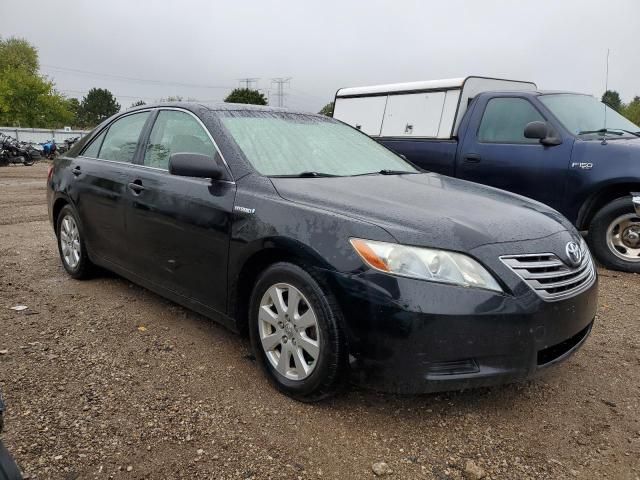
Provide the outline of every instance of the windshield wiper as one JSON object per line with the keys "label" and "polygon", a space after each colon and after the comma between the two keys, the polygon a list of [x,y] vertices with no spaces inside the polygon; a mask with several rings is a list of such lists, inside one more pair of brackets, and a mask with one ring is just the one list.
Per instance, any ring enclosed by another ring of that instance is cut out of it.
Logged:
{"label": "windshield wiper", "polygon": [[389,169],[383,169],[375,173],[378,173],[382,175],[392,175],[411,174],[415,174],[420,172],[414,171],[393,170]]}
{"label": "windshield wiper", "polygon": [[332,177],[338,177],[339,175],[321,172],[311,171],[304,171],[299,173],[293,174],[275,175],[271,175],[271,177],[280,178],[309,178]]}
{"label": "windshield wiper", "polygon": [[632,133],[630,132],[626,132],[627,131],[619,129],[615,129],[601,128],[603,129],[595,130],[589,130],[581,131],[578,133],[579,135],[586,134],[594,134],[599,133],[603,134],[605,133],[609,134],[609,133],[617,135],[622,135],[625,133]]}

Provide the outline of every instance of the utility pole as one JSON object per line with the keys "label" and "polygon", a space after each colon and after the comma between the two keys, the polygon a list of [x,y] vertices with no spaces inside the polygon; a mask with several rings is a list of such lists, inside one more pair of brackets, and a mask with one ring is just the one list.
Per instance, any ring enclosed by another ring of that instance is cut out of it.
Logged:
{"label": "utility pole", "polygon": [[255,77],[252,78],[250,77],[246,78],[244,78],[238,79],[240,88],[250,89],[254,89],[252,84],[256,84],[259,80],[259,78]]}
{"label": "utility pole", "polygon": [[284,102],[286,94],[284,92],[284,86],[289,84],[292,77],[282,77],[278,78],[271,78],[272,86],[274,83],[276,87],[276,91],[273,95],[277,97],[277,107],[285,107],[285,102]]}

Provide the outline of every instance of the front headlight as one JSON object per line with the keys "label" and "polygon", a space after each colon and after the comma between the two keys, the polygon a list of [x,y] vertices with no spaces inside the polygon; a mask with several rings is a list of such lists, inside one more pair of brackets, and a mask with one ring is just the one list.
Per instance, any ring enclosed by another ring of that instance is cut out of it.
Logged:
{"label": "front headlight", "polygon": [[457,285],[482,288],[502,292],[502,289],[490,273],[481,265],[469,256],[454,252],[425,248],[412,247],[391,243],[353,238],[349,241],[367,265],[377,270],[390,274]]}

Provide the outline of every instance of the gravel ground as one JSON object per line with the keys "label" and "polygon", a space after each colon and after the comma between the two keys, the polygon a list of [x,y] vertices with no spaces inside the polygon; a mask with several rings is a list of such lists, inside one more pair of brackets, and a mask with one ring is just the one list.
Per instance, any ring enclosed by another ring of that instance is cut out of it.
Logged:
{"label": "gravel ground", "polygon": [[[639,276],[602,270],[599,314],[591,337],[575,356],[540,379],[522,384],[437,395],[403,396],[384,395],[355,388],[333,400],[315,405],[300,404],[275,392],[251,359],[248,342],[219,326],[112,274],[89,281],[74,281],[65,274],[58,259],[54,235],[46,217],[45,191],[46,163],[31,167],[13,166],[0,169],[0,385],[8,404],[4,441],[30,479],[149,478],[307,479],[312,478],[363,479],[376,477],[441,479],[476,478],[511,479],[531,478],[640,479],[640,421]],[[21,313],[9,309],[21,303],[29,307]]]}

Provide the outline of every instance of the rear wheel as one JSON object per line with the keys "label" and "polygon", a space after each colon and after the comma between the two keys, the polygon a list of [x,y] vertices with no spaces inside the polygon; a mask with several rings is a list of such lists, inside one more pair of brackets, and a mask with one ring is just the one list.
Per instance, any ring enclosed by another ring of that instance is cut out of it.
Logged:
{"label": "rear wheel", "polygon": [[311,402],[320,400],[333,394],[343,385],[347,375],[347,351],[342,326],[342,317],[336,302],[330,292],[322,287],[307,271],[294,264],[282,262],[270,266],[260,277],[251,295],[249,325],[252,344],[256,357],[272,382],[279,390],[300,401]]}
{"label": "rear wheel", "polygon": [[591,249],[600,263],[609,269],[640,273],[640,217],[635,211],[630,197],[624,197],[612,201],[597,212],[592,221],[589,229],[588,238]]}
{"label": "rear wheel", "polygon": [[58,247],[60,256],[63,266],[69,275],[77,279],[83,279],[89,277],[93,269],[93,265],[88,257],[83,237],[80,228],[78,219],[73,207],[69,205],[65,205],[61,210],[58,216],[56,224],[57,228]]}

